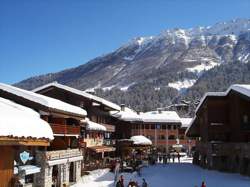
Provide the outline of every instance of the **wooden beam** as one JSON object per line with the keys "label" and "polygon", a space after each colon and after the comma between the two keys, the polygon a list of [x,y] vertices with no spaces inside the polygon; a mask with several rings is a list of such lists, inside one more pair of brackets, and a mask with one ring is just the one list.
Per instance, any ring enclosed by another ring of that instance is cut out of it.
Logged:
{"label": "wooden beam", "polygon": [[17,145],[34,146],[49,146],[50,144],[48,140],[42,139],[34,139],[20,138],[16,138],[4,137],[0,137],[0,145]]}

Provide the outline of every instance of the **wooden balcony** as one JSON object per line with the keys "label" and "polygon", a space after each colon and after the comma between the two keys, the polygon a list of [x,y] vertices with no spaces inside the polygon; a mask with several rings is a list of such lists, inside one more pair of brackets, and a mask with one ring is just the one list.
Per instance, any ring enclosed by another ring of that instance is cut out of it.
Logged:
{"label": "wooden balcony", "polygon": [[80,135],[80,126],[73,126],[69,125],[57,124],[50,123],[51,127],[53,131],[53,134],[63,134],[68,135],[66,134],[70,135],[74,134],[75,135]]}
{"label": "wooden balcony", "polygon": [[115,126],[113,125],[101,123],[101,125],[105,126],[108,132],[115,132]]}

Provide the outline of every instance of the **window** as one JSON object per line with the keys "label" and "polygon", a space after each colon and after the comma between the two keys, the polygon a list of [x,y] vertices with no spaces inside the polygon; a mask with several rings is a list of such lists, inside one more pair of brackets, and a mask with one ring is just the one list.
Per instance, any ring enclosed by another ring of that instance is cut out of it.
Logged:
{"label": "window", "polygon": [[165,138],[165,136],[163,135],[159,135],[158,139],[160,140],[164,140]]}
{"label": "window", "polygon": [[155,125],[151,125],[151,129],[155,129]]}
{"label": "window", "polygon": [[175,135],[170,135],[169,138],[169,140],[173,140],[176,139]]}
{"label": "window", "polygon": [[243,123],[245,124],[249,123],[248,115],[243,115]]}
{"label": "window", "polygon": [[242,115],[241,124],[242,122],[242,128],[245,130],[250,130],[250,126],[249,117],[247,114],[243,114],[245,115]]}

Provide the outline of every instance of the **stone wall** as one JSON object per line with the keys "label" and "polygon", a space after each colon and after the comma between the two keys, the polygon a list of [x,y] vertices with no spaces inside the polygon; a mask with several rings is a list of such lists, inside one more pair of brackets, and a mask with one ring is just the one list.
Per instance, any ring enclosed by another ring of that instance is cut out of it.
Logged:
{"label": "stone wall", "polygon": [[63,186],[63,184],[69,185],[70,171],[70,163],[73,162],[74,164],[74,173],[72,173],[74,177],[73,178],[77,181],[80,179],[81,175],[81,160],[75,160],[71,161],[70,159],[75,158],[82,156],[82,152],[78,149],[71,149],[71,150],[49,151],[38,151],[36,154],[36,159],[37,163],[41,168],[41,172],[36,174],[35,175],[35,186],[38,187],[51,187],[52,183],[52,176],[53,166],[58,167],[58,171],[60,186]]}

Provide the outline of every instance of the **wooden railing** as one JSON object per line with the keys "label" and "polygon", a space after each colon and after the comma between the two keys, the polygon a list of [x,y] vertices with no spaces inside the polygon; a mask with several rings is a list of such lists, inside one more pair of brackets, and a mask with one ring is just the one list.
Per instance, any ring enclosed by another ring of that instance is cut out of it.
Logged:
{"label": "wooden railing", "polygon": [[69,125],[57,124],[50,123],[52,129],[54,134],[73,134],[80,135],[80,126],[73,126]]}
{"label": "wooden railing", "polygon": [[115,132],[115,126],[113,125],[101,123],[101,125],[105,126],[108,132]]}

